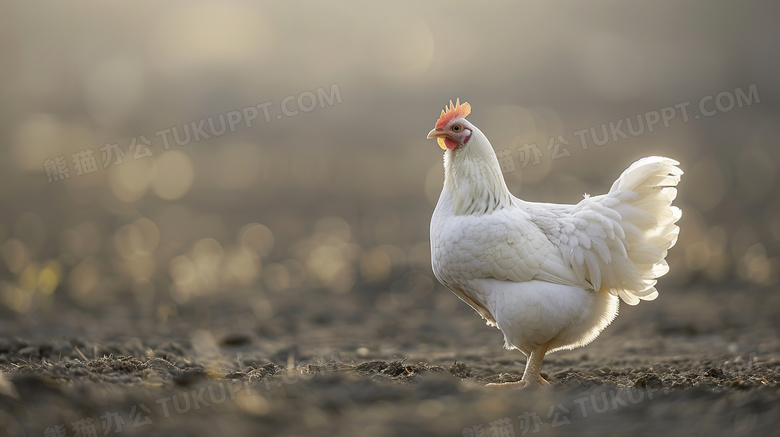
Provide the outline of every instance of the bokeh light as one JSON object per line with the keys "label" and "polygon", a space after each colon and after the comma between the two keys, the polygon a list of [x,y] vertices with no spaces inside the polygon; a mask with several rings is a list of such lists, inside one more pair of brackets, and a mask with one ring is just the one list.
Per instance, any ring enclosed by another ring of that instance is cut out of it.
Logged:
{"label": "bokeh light", "polygon": [[[440,149],[424,137],[448,99],[468,100],[474,109],[470,118],[491,140],[496,151],[511,151],[516,168],[504,174],[511,191],[525,200],[574,203],[585,193],[601,194],[635,158],[663,154],[679,160],[685,172],[676,202],[684,209],[679,244],[669,252],[670,274],[661,280],[671,285],[736,283],[769,288],[780,282],[780,187],[777,116],[773,103],[780,90],[770,79],[757,84],[760,102],[711,117],[692,118],[701,97],[747,87],[757,79],[778,77],[764,64],[773,47],[747,19],[723,13],[752,49],[742,51],[725,32],[679,26],[657,29],[648,24],[680,13],[671,1],[626,7],[631,14],[597,14],[586,4],[563,9],[543,4],[502,4],[488,12],[455,1],[450,7],[374,5],[351,1],[302,6],[291,14],[289,6],[238,1],[187,4],[144,2],[135,4],[76,2],[70,7],[47,1],[47,8],[19,2],[10,9],[27,17],[46,10],[58,20],[38,20],[8,28],[0,44],[7,56],[2,65],[4,122],[0,131],[8,146],[0,149],[0,199],[3,203],[0,231],[0,302],[18,314],[52,311],[59,301],[92,308],[118,303],[163,322],[174,320],[185,305],[242,292],[258,317],[272,317],[279,299],[316,294],[341,298],[374,298],[381,311],[402,308],[421,298],[433,298],[436,309],[457,305],[431,291],[440,289],[431,271],[428,225],[444,179]],[[599,146],[581,147],[572,132],[689,101],[690,120],[673,119],[670,126]],[[269,103],[269,120],[260,108],[250,126],[243,118],[222,134],[193,135],[201,121]],[[342,101],[301,112],[297,96],[330,90],[336,84]],[[561,135],[572,141],[564,158],[551,159],[549,140]],[[74,155],[92,149],[95,169],[80,175]],[[70,170],[67,178],[52,180],[46,162],[56,160]],[[172,128],[189,130],[189,140],[181,144],[159,133]],[[543,152],[539,160],[523,161],[519,149],[533,145]],[[281,113],[281,101],[290,97],[288,109],[300,109],[294,117]],[[423,415],[436,415],[438,405],[421,406]],[[106,155],[108,144],[124,151],[120,157]]]}

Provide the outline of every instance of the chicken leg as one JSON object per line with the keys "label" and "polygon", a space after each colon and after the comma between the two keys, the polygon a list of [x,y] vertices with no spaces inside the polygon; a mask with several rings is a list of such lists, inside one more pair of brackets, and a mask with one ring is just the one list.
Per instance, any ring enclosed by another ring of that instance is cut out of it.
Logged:
{"label": "chicken leg", "polygon": [[521,381],[517,381],[501,383],[488,383],[486,387],[500,389],[518,389],[532,387],[539,387],[548,386],[551,384],[543,378],[540,373],[543,359],[548,347],[546,343],[535,348],[528,357],[523,375]]}

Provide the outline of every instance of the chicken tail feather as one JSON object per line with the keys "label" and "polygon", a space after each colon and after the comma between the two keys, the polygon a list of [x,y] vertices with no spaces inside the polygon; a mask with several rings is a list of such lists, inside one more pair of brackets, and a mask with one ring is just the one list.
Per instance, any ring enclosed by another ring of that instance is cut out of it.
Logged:
{"label": "chicken tail feather", "polygon": [[678,207],[670,205],[677,195],[676,186],[684,172],[678,167],[679,162],[669,158],[654,156],[638,160],[622,173],[612,186],[605,198],[621,198],[621,201],[611,207],[622,216],[622,227],[631,232],[626,232],[623,241],[627,254],[627,260],[635,267],[621,271],[633,273],[629,275],[622,275],[610,290],[628,304],[635,305],[641,300],[654,300],[658,294],[654,287],[657,278],[667,273],[669,268],[665,260],[669,249],[674,246],[678,239],[679,229],[676,223],[681,218],[681,211]]}

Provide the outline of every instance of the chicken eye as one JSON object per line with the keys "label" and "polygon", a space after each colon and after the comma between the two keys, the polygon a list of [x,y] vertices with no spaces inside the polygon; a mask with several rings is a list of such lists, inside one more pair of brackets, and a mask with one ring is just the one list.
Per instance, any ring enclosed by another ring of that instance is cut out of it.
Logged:
{"label": "chicken eye", "polygon": [[459,125],[454,125],[452,128],[453,132],[459,132],[461,130],[461,126]]}

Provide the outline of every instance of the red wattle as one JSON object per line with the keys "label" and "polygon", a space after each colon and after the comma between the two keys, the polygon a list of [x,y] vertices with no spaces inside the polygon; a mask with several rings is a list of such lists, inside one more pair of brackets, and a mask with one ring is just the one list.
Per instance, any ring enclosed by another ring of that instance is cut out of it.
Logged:
{"label": "red wattle", "polygon": [[444,139],[445,145],[449,150],[454,150],[458,145],[456,142],[449,138],[445,137]]}

